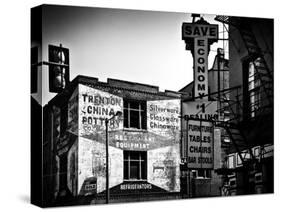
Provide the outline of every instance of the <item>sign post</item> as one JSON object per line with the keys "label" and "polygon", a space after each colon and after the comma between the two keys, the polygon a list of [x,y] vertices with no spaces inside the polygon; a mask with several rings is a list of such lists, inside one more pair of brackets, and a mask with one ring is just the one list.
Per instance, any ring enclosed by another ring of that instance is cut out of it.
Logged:
{"label": "sign post", "polygon": [[210,45],[218,41],[218,25],[210,24],[202,18],[195,22],[195,17],[199,17],[199,15],[193,14],[193,19],[192,23],[182,23],[182,40],[184,40],[186,44],[186,50],[190,50],[192,54],[194,63],[193,67],[194,75],[194,100],[196,101],[183,102],[182,106],[183,116],[183,127],[186,133],[183,137],[182,148],[182,161],[188,172],[188,197],[192,197],[191,180],[190,171],[196,169],[214,169],[214,153],[213,122],[219,119],[217,111],[217,101],[209,101],[208,94],[209,94],[208,87],[208,56],[210,49]]}

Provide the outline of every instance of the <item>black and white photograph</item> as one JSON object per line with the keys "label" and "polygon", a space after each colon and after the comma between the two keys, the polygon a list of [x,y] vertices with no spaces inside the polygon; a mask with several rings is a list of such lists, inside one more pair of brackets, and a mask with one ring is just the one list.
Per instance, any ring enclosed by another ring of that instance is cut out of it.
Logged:
{"label": "black and white photograph", "polygon": [[179,0],[30,0],[26,1],[10,0],[1,2],[0,12],[1,26],[1,81],[0,86],[1,94],[0,115],[1,119],[0,188],[0,211],[34,212],[44,210],[60,211],[139,212],[235,212],[246,211],[261,212],[278,211],[281,194],[280,177],[280,162],[281,114],[278,106],[281,102],[280,87],[280,67],[281,16],[278,1]]}
{"label": "black and white photograph", "polygon": [[168,200],[177,200],[214,197],[224,197],[274,193],[274,125],[273,121],[274,101],[273,83],[274,79],[274,19],[270,18],[198,13],[157,11],[57,5],[46,4],[31,8],[31,203],[41,207],[106,204]]}

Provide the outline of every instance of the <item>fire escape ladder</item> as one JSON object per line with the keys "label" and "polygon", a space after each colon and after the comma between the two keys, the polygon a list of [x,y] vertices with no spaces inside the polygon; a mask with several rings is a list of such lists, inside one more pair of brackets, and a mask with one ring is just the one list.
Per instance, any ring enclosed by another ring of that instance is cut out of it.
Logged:
{"label": "fire escape ladder", "polygon": [[255,76],[256,77],[260,80],[260,87],[265,94],[268,101],[269,105],[273,105],[273,71],[269,69],[269,68],[264,57],[264,55],[261,49],[251,28],[249,23],[247,23],[247,19],[245,22],[245,18],[234,17],[224,16],[216,16],[215,19],[216,20],[222,23],[234,26],[239,32],[243,41],[248,52],[248,54],[252,59],[256,59],[257,61],[253,63],[254,67],[256,71]]}
{"label": "fire escape ladder", "polygon": [[251,148],[247,141],[247,139],[239,126],[235,124],[229,124],[225,126],[225,130],[226,130],[237,153],[241,161],[244,166],[247,166],[248,162],[249,162],[255,158],[254,156]]}
{"label": "fire escape ladder", "polygon": [[[248,167],[249,163],[253,162],[255,158],[252,151],[251,147],[249,144],[241,126],[242,117],[241,112],[243,110],[241,102],[242,95],[239,91],[240,87],[236,88],[231,88],[224,92],[221,92],[217,101],[222,102],[221,106],[222,107],[218,110],[220,114],[229,114],[229,118],[223,117],[224,120],[217,122],[217,126],[224,128],[226,132],[229,137],[231,145],[229,147],[231,152],[237,152],[238,155],[244,167]],[[230,95],[234,97],[234,100],[230,100]]]}
{"label": "fire escape ladder", "polygon": [[259,46],[255,36],[253,32],[250,27],[246,24],[241,24],[241,25],[238,29],[244,42],[246,48],[250,57],[251,57],[257,60],[253,63],[255,70],[255,77],[257,77],[260,81],[260,86],[264,92],[268,101],[270,105],[273,104],[273,90],[272,86],[273,82],[273,74],[271,70],[269,68],[264,58],[264,56],[260,47]]}
{"label": "fire escape ladder", "polygon": [[[249,180],[253,179],[256,173],[261,170],[260,163],[258,160],[259,156],[254,155],[252,146],[250,140],[245,134],[245,125],[247,130],[251,131],[259,126],[272,117],[267,112],[273,112],[273,71],[269,68],[264,56],[264,53],[258,43],[255,35],[251,28],[251,24],[247,23],[249,21],[243,18],[224,16],[216,16],[215,20],[225,24],[231,25],[238,30],[245,45],[249,58],[252,62],[254,72],[253,81],[248,80],[248,83],[252,82],[251,86],[254,85],[251,91],[255,96],[251,99],[252,95],[249,95],[250,101],[248,106],[244,99],[242,91],[238,92],[239,89],[231,88],[228,91],[231,95],[221,92],[225,95],[221,95],[224,99],[229,99],[222,104],[218,104],[221,106],[218,111],[222,114],[230,113],[228,118],[219,121],[217,126],[222,127],[225,131],[225,136],[228,136],[229,143],[226,147],[229,153],[236,153],[241,161],[242,167],[237,166],[233,168],[227,165],[228,159],[226,158],[225,163],[221,169],[218,169],[218,173],[226,177],[226,182],[228,182],[228,177],[231,173],[236,172],[235,168],[238,168],[237,171],[242,170],[247,173]],[[253,191],[248,183],[246,189],[249,193]],[[221,99],[217,97],[217,101],[221,101]],[[254,126],[252,120],[256,120]],[[238,52],[238,50],[234,44],[234,46]],[[231,97],[229,98],[225,98],[225,96]],[[250,117],[245,117],[249,114]]]}

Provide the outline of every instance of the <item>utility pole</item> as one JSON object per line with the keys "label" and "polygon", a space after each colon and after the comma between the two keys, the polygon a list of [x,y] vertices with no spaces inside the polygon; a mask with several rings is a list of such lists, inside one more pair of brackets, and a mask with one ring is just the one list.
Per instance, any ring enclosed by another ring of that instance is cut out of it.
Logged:
{"label": "utility pole", "polygon": [[113,119],[117,116],[118,117],[122,116],[122,112],[121,111],[117,111],[115,115],[114,114],[111,118],[107,118],[105,119],[106,131],[106,204],[110,203],[109,202],[110,197],[109,182],[109,149],[108,132],[108,125],[109,121]]}
{"label": "utility pole", "polygon": [[109,202],[110,195],[109,190],[109,152],[108,148],[109,150],[108,139],[108,125],[109,119],[106,118],[105,120],[106,128],[106,204],[110,203]]}

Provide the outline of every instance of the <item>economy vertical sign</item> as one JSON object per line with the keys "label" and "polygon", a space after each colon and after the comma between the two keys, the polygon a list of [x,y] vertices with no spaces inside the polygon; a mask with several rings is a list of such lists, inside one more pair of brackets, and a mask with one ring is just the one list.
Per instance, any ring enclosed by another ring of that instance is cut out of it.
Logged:
{"label": "economy vertical sign", "polygon": [[186,41],[187,46],[187,50],[191,50],[194,60],[194,92],[195,98],[199,97],[202,99],[208,99],[208,57],[210,45],[218,40],[218,25],[214,25],[210,24],[201,18],[200,20],[194,23],[183,23],[182,28],[182,39]]}
{"label": "economy vertical sign", "polygon": [[218,25],[210,24],[201,17],[198,21],[190,23],[182,23],[182,40],[184,40],[186,44],[186,50],[190,50],[193,56],[194,62],[193,68],[194,74],[194,97],[195,101],[184,103],[182,108],[184,120],[187,122],[183,125],[183,129],[185,128],[186,135],[185,133],[182,143],[182,161],[187,164],[187,168],[192,169],[213,169],[214,165],[214,134],[213,121],[218,120],[217,105],[217,101],[209,101],[208,97],[208,56],[210,49],[210,45],[218,41]]}
{"label": "economy vertical sign", "polygon": [[194,74],[195,82],[194,80],[195,97],[200,96],[204,96],[203,99],[207,99],[208,97],[208,47],[208,40],[205,38],[195,38],[194,41],[195,42],[194,49]]}

